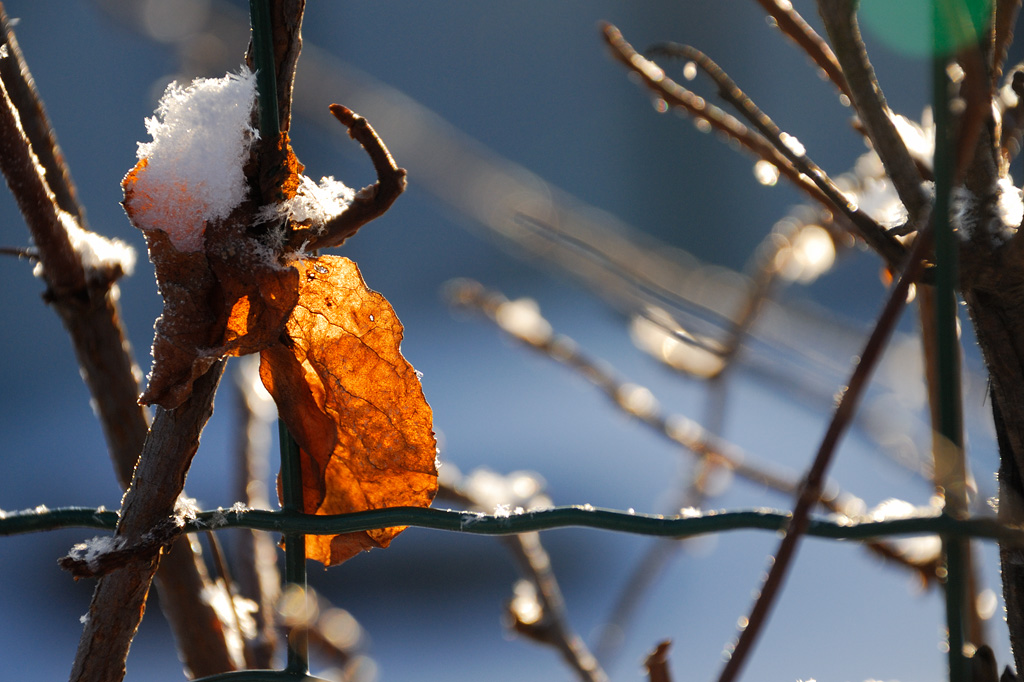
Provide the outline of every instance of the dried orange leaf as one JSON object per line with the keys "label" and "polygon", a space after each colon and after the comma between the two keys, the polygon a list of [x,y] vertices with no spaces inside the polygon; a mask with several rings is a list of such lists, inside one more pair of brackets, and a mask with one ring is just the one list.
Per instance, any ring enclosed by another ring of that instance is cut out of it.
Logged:
{"label": "dried orange leaf", "polygon": [[193,381],[204,373],[214,361],[225,356],[257,352],[277,341],[298,298],[298,275],[294,269],[279,265],[269,250],[246,229],[245,207],[234,212],[224,221],[204,222],[197,250],[180,250],[168,231],[139,219],[139,206],[149,204],[133,191],[140,173],[145,171],[146,162],[144,158],[124,180],[125,207],[131,220],[144,231],[164,305],[162,316],[157,320],[153,345],[154,363],[147,389],[139,401],[145,404],[158,404],[168,409],[178,406],[190,395]]}
{"label": "dried orange leaf", "polygon": [[[398,506],[429,506],[437,489],[436,444],[432,428],[432,412],[424,397],[418,375],[400,353],[403,328],[386,298],[367,288],[356,265],[346,258],[327,256],[292,263],[299,272],[300,297],[287,324],[285,341],[262,351],[261,377],[277,404],[279,413],[300,446],[302,459],[303,509],[306,513],[333,514]],[[311,536],[306,539],[307,557],[331,566],[339,563],[366,549],[386,546],[403,528],[398,527],[332,536]]]}

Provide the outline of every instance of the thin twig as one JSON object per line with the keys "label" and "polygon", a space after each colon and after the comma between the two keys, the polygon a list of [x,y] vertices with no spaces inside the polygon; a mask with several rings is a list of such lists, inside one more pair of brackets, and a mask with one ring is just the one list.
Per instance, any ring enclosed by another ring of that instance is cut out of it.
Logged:
{"label": "thin twig", "polygon": [[1002,77],[1005,60],[1014,38],[1014,29],[1017,16],[1021,6],[1021,0],[996,0],[995,7],[993,50],[991,64],[992,89],[998,88],[998,82]]}
{"label": "thin twig", "polygon": [[360,143],[372,161],[378,178],[375,183],[357,192],[353,202],[335,218],[328,222],[314,234],[302,229],[295,230],[290,239],[292,244],[301,245],[305,242],[304,248],[312,250],[338,246],[354,234],[364,225],[385,213],[406,188],[406,169],[398,167],[386,146],[365,118],[339,104],[331,104],[330,109],[332,115],[348,129],[350,137]]}
{"label": "thin twig", "polygon": [[[526,575],[535,587],[543,615],[538,622],[527,625],[527,629],[522,631],[533,639],[552,646],[560,652],[566,662],[584,682],[602,682],[608,679],[595,657],[569,623],[565,603],[549,557],[541,542],[537,531],[513,535],[506,539],[505,545],[516,559],[521,571]],[[474,498],[472,494],[459,485],[441,482],[437,497],[454,501],[471,508],[483,508],[482,501]]]}
{"label": "thin twig", "polygon": [[803,18],[788,0],[756,0],[776,23],[781,32],[795,42],[827,76],[832,83],[847,99],[847,103],[853,99],[838,61],[827,43]]}
{"label": "thin twig", "polygon": [[0,247],[0,255],[13,256],[19,259],[24,259],[37,261],[39,258],[38,249],[31,247]]}
{"label": "thin twig", "polygon": [[769,572],[743,630],[719,678],[719,682],[730,682],[737,678],[763,628],[775,600],[778,596],[800,540],[807,529],[810,511],[820,496],[828,469],[839,441],[851,424],[861,397],[905,306],[910,285],[915,282],[923,269],[923,258],[930,246],[930,240],[924,235],[915,244],[907,266],[900,278],[895,284],[858,361],[818,450],[813,463],[801,485],[790,523],[775,555]]}
{"label": "thin twig", "polygon": [[930,202],[922,188],[922,177],[905,143],[897,131],[865,49],[856,19],[854,0],[818,0],[819,11],[850,90],[852,102],[880,159],[900,199],[907,208],[911,224],[921,229],[930,209]]}
{"label": "thin twig", "polygon": [[680,108],[695,119],[751,152],[758,158],[770,163],[813,199],[826,207],[831,207],[831,202],[810,179],[801,175],[786,158],[760,135],[750,129],[739,120],[667,77],[661,68],[638,53],[623,37],[619,29],[609,24],[603,24],[602,29],[604,40],[612,50],[612,55],[639,77],[642,83],[658,97],[666,101],[669,105]]}
{"label": "thin twig", "polygon": [[843,215],[854,227],[861,238],[885,259],[891,268],[899,268],[905,255],[904,247],[881,226],[849,200],[821,168],[814,163],[795,139],[782,131],[738,86],[715,62],[702,52],[691,46],[672,43],[666,43],[650,48],[652,53],[689,59],[715,82],[720,96],[735,107],[773,147],[780,154],[789,162],[802,177],[809,178],[828,200],[826,207]]}
{"label": "thin twig", "polygon": [[[236,431],[235,443],[237,475],[235,482],[235,499],[242,500],[248,508],[271,508],[267,485],[270,471],[269,460],[272,424],[277,415],[272,400],[257,388],[259,362],[257,356],[249,356],[235,363],[234,383],[236,398]],[[246,642],[246,662],[250,668],[271,668],[277,641],[275,608],[280,596],[281,577],[277,565],[277,550],[274,542],[268,534],[255,531],[245,531],[238,537],[235,545],[236,579],[241,594],[255,602],[260,607],[253,615],[256,625],[256,638]]]}
{"label": "thin twig", "polygon": [[[664,416],[658,410],[656,401],[642,388],[619,379],[603,363],[591,359],[579,351],[576,343],[564,335],[519,333],[498,321],[499,307],[508,301],[502,294],[486,290],[480,283],[462,280],[449,284],[448,299],[452,304],[480,312],[518,341],[549,358],[574,370],[607,395],[618,408],[672,442],[699,456],[708,463],[720,466],[749,481],[791,496],[798,494],[799,484],[761,464],[753,463],[749,455],[737,446],[709,432],[697,422],[680,415]],[[912,569],[927,583],[935,578],[936,562],[931,560],[919,563],[908,560],[887,543],[880,542],[867,545],[874,553]],[[830,512],[844,514],[861,501],[850,493],[839,490],[828,495],[819,494],[818,502]],[[647,396],[638,402],[637,396]]]}

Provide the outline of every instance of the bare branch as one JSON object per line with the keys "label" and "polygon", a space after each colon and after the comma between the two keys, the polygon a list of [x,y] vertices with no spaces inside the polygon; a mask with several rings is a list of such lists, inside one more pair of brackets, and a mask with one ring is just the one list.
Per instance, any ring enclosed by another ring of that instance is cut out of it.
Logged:
{"label": "bare branch", "polygon": [[642,83],[658,97],[665,100],[667,104],[680,108],[695,119],[751,152],[757,157],[772,164],[798,187],[820,204],[831,207],[831,203],[809,179],[802,176],[782,154],[758,134],[752,131],[740,121],[667,77],[662,69],[638,53],[624,38],[618,28],[605,23],[602,27],[603,36],[616,58],[640,78]]}
{"label": "bare branch", "polygon": [[[84,380],[91,392],[116,472],[123,487],[128,485],[148,430],[148,419],[137,401],[139,373],[121,323],[116,283],[119,270],[85,272],[80,255],[72,246],[59,211],[78,216],[85,214],[77,204],[74,189],[26,65],[21,61],[16,42],[0,6],[0,20],[9,55],[0,61],[0,88],[4,93],[0,107],[0,165],[30,229],[49,289],[48,297],[70,335]],[[160,574],[159,588],[164,597],[162,605],[178,641],[184,662],[195,674],[206,675],[230,669],[230,659],[214,609],[200,599],[206,573],[200,559],[192,555],[188,539],[179,539]],[[8,83],[18,98],[18,107],[7,94]],[[55,198],[47,182],[55,182],[60,194]],[[35,138],[30,143],[21,125]]]}
{"label": "bare branch", "polygon": [[911,222],[918,230],[922,227],[930,209],[930,202],[922,188],[922,177],[904,142],[893,124],[889,110],[864,47],[854,12],[856,3],[852,0],[818,0],[819,10],[848,84],[852,102],[878,155],[902,202],[907,208]]}
{"label": "bare branch", "polygon": [[841,67],[830,47],[804,19],[788,0],[756,0],[776,23],[781,32],[796,43],[827,76],[832,83],[847,99],[847,103],[853,99]]}
{"label": "bare branch", "polygon": [[359,191],[350,205],[335,218],[322,227],[316,234],[304,229],[295,229],[289,241],[296,247],[305,243],[306,249],[321,249],[340,245],[361,227],[386,212],[406,187],[406,170],[398,167],[387,148],[367,120],[342,105],[332,104],[329,109],[336,119],[347,127],[350,136],[361,144],[371,159],[378,176],[377,182]]}
{"label": "bare branch", "polygon": [[787,574],[799,542],[807,528],[810,511],[821,495],[827,471],[839,441],[852,421],[861,397],[899,319],[900,313],[905,305],[909,288],[918,278],[924,267],[923,257],[931,246],[930,233],[925,233],[915,244],[907,266],[900,278],[892,288],[885,306],[859,358],[813,462],[800,487],[790,523],[771,563],[771,567],[744,627],[719,678],[719,682],[730,682],[737,678],[765,624]]}
{"label": "bare branch", "polygon": [[6,57],[0,60],[0,76],[16,109],[20,114],[22,126],[32,148],[45,172],[45,180],[55,197],[57,206],[71,214],[85,227],[84,212],[77,198],[77,192],[73,182],[31,74],[25,62],[4,8],[0,4],[0,49],[6,48]]}
{"label": "bare branch", "polygon": [[671,640],[665,640],[658,644],[656,648],[652,651],[644,661],[644,665],[647,670],[650,682],[672,682],[672,678],[669,671],[668,662],[668,651],[671,645]]}
{"label": "bare branch", "polygon": [[802,177],[809,178],[827,199],[826,208],[837,211],[848,219],[859,236],[886,260],[890,267],[899,268],[905,254],[903,246],[879,224],[849,201],[824,171],[811,160],[793,137],[785,133],[761,110],[715,62],[702,52],[690,46],[671,43],[667,43],[651,48],[651,52],[690,59],[716,83],[720,96],[734,106],[772,146],[781,155],[789,162]]}
{"label": "bare branch", "polygon": [[771,163],[798,187],[827,209],[843,215],[855,228],[857,233],[895,269],[902,261],[904,249],[894,237],[888,234],[868,216],[850,203],[826,175],[802,154],[797,154],[780,138],[781,132],[767,116],[762,113],[716,65],[702,53],[691,48],[694,62],[699,54],[702,69],[711,73],[722,89],[720,93],[753,123],[756,133],[733,117],[666,77],[662,69],[636,52],[615,27],[604,25],[604,36],[616,57],[638,75],[646,86],[672,105],[681,107],[691,115],[734,140],[760,158]]}
{"label": "bare branch", "polygon": [[[563,335],[529,333],[526,329],[517,330],[499,322],[501,304],[509,303],[501,293],[489,291],[477,282],[461,280],[448,285],[448,297],[451,304],[482,313],[515,339],[549,358],[574,370],[607,395],[619,409],[677,445],[699,456],[710,465],[720,466],[749,481],[788,495],[799,493],[799,484],[761,464],[753,462],[751,456],[733,444],[709,432],[698,423],[680,415],[665,416],[658,411],[657,402],[644,388],[622,381],[602,363],[591,359],[581,352],[573,340]],[[866,543],[874,553],[910,568],[927,583],[935,578],[936,562],[915,563],[901,556],[892,546],[884,542]],[[852,506],[859,506],[860,500],[848,492],[838,491],[829,495],[819,495],[818,500],[825,509],[835,513],[845,514]]]}
{"label": "bare branch", "polygon": [[84,296],[86,285],[86,273],[61,220],[56,200],[42,175],[30,143],[22,127],[20,115],[9,95],[5,82],[0,79],[0,167],[32,235],[47,282],[55,296]]}

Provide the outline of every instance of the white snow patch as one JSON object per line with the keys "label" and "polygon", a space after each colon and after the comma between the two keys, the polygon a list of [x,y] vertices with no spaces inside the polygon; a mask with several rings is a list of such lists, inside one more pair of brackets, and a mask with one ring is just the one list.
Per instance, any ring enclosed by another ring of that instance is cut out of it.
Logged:
{"label": "white snow patch", "polygon": [[256,76],[244,66],[239,74],[230,74],[218,79],[197,79],[184,88],[174,82],[168,85],[154,116],[146,119],[146,128],[153,141],[138,144],[138,158],[146,160],[146,166],[139,171],[130,208],[134,224],[141,229],[159,229],[165,231],[178,251],[197,251],[202,248],[205,225],[209,221],[225,219],[246,197],[247,190],[243,169],[251,144],[259,135],[249,122],[256,95]]}
{"label": "white snow patch", "polygon": [[[74,216],[64,211],[59,211],[58,216],[62,225],[67,233],[72,247],[79,256],[87,276],[91,273],[106,273],[118,267],[125,276],[133,273],[137,258],[135,250],[126,243],[118,239],[111,239],[84,229],[80,226]],[[41,262],[36,264],[34,274],[38,277],[43,275]]]}
{"label": "white snow patch", "polygon": [[920,124],[902,115],[896,114],[890,111],[889,116],[896,129],[914,160],[927,168],[932,168],[935,146],[935,127],[930,107],[926,107],[923,111]]}
{"label": "white snow patch", "polygon": [[530,511],[552,507],[553,503],[543,492],[545,482],[537,473],[525,471],[517,471],[504,476],[486,469],[477,469],[470,474],[461,482],[467,496],[483,509],[494,509],[497,516],[508,516],[513,508],[520,507]]}

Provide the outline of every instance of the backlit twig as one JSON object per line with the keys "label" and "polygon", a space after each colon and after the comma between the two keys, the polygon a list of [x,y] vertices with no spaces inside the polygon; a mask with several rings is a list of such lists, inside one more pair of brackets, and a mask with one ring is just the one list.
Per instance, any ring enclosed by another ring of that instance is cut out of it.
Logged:
{"label": "backlit twig", "polygon": [[901,264],[905,252],[903,246],[889,233],[848,199],[822,169],[808,157],[802,145],[793,137],[782,131],[738,86],[717,64],[701,51],[690,46],[673,43],[666,43],[650,48],[652,53],[689,59],[712,79],[718,87],[718,94],[736,108],[772,146],[780,154],[789,162],[802,177],[810,179],[827,199],[826,207],[842,214],[853,226],[859,236],[886,260],[890,267],[895,268]]}
{"label": "backlit twig", "polygon": [[[538,532],[516,534],[505,541],[506,546],[516,558],[522,572],[527,575],[535,589],[540,608],[539,617],[528,623],[510,606],[514,627],[524,635],[553,647],[560,653],[566,662],[584,682],[607,682],[607,676],[580,636],[570,626],[564,599],[548,554],[541,542]],[[454,501],[468,507],[483,508],[486,504],[458,482],[453,483],[441,482],[438,498]]]}
{"label": "backlit twig", "polygon": [[796,43],[826,75],[831,82],[847,100],[847,105],[852,97],[838,61],[826,41],[819,36],[797,11],[789,0],[756,0],[775,22],[780,31]]}
{"label": "backlit twig", "polygon": [[922,188],[922,177],[905,143],[898,133],[866,52],[855,15],[856,2],[852,0],[818,0],[819,11],[848,84],[853,105],[901,200],[907,208],[911,222],[919,230],[930,209],[930,203]]}
{"label": "backlit twig", "polygon": [[719,682],[730,682],[737,678],[761,632],[781,588],[800,540],[808,525],[810,511],[822,493],[826,473],[840,439],[851,424],[861,397],[906,304],[908,290],[923,269],[923,257],[930,245],[928,238],[920,238],[915,245],[908,265],[894,286],[848,382],[814,460],[800,488],[795,505],[792,519],[774,556],[767,576],[744,627],[719,678]]}
{"label": "backlit twig", "polygon": [[[575,343],[567,337],[553,334],[548,323],[534,310],[507,308],[502,311],[500,307],[510,302],[501,294],[487,290],[477,282],[462,280],[449,284],[448,295],[452,304],[480,312],[518,341],[554,360],[571,368],[605,393],[618,408],[672,442],[699,456],[708,463],[720,466],[747,480],[790,496],[798,494],[799,484],[759,464],[750,463],[748,454],[736,446],[710,433],[696,422],[680,415],[666,417],[658,411],[657,402],[647,389],[621,380],[599,362],[592,360],[579,351]],[[934,560],[917,563],[906,558],[886,542],[868,543],[874,553],[913,569],[926,582],[934,579],[936,564]],[[852,508],[860,506],[860,500],[849,493],[838,491],[826,495],[820,492],[817,501],[826,509],[837,514],[847,514]]]}
{"label": "backlit twig", "polygon": [[614,56],[640,78],[643,85],[671,106],[678,107],[694,118],[704,128],[717,131],[766,162],[770,163],[813,199],[826,206],[832,205],[810,179],[804,176],[775,148],[759,134],[753,131],[736,118],[685,88],[666,76],[661,68],[638,53],[623,37],[618,28],[605,23],[602,27],[603,36]]}

